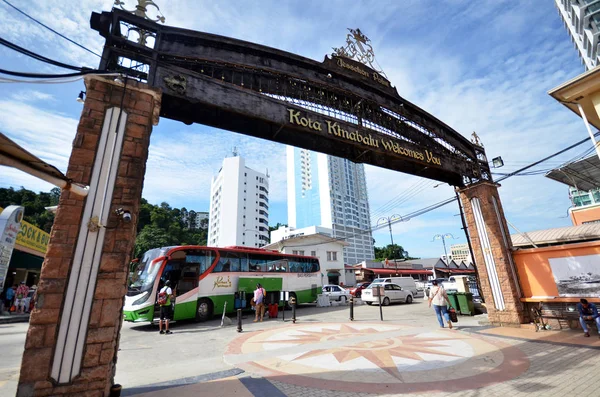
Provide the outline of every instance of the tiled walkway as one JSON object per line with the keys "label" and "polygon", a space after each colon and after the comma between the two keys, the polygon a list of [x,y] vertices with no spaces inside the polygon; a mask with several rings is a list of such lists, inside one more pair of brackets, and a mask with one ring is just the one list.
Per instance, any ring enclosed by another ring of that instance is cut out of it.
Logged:
{"label": "tiled walkway", "polygon": [[[289,325],[243,334],[231,342],[224,356],[224,361],[239,369],[239,374],[223,373],[221,378],[177,387],[168,387],[168,396],[252,396],[269,397],[292,396],[408,396],[412,395],[459,396],[508,396],[535,395],[554,396],[573,395],[582,396],[593,395],[598,387],[597,370],[600,366],[600,338],[583,338],[580,332],[536,332],[522,329],[473,327],[454,331],[387,323],[313,323],[298,325]],[[165,395],[165,389],[140,393],[132,389],[128,395],[151,396]]]}

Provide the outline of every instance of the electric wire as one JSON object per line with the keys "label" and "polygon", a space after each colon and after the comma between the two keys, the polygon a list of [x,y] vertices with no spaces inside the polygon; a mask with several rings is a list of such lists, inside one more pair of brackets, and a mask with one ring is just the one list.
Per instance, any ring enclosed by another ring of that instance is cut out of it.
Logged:
{"label": "electric wire", "polygon": [[83,71],[83,68],[63,63],[43,56],[26,49],[8,41],[0,37],[0,44],[6,47],[18,52],[22,54],[43,62],[56,66],[67,69],[79,71]]}
{"label": "electric wire", "polygon": [[[404,222],[449,204],[458,200],[456,196],[440,201],[431,205],[404,215],[397,219],[391,221],[390,224],[395,224],[400,222]],[[589,138],[585,138],[567,147],[544,158],[519,169],[500,178],[496,181],[497,183],[519,174],[524,171],[566,152],[586,142],[588,142]],[[302,247],[326,244],[337,241],[342,241],[361,235],[370,234],[373,232],[388,226],[388,222],[360,232],[348,236],[336,238],[320,243],[314,244],[291,245],[286,247]],[[595,136],[600,135],[600,132],[596,132]]]}
{"label": "electric wire", "polygon": [[24,16],[30,19],[36,23],[49,30],[57,35],[62,38],[83,49],[88,52],[101,58],[103,57],[99,54],[80,44],[71,39],[39,21],[18,8],[6,0],[1,0],[6,4]]}

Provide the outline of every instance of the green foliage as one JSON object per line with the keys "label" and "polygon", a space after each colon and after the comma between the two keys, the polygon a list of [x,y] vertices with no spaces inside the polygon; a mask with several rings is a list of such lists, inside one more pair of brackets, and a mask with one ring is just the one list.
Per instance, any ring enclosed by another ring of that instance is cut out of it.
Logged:
{"label": "green foliage", "polygon": [[[195,212],[171,207],[168,203],[164,202],[159,205],[150,204],[147,200],[142,199],[139,212],[137,230],[138,234],[135,246],[134,257],[139,257],[149,249],[172,245],[206,245],[208,232],[207,227],[207,222],[203,222],[201,229],[189,228],[194,224]],[[54,188],[48,193],[41,192],[37,194],[22,187],[18,191],[13,188],[0,188],[0,207],[5,208],[10,205],[22,205],[25,209],[25,220],[49,233],[54,220],[54,214],[44,208],[46,207],[58,205],[61,192],[59,188]]]}
{"label": "green foliage", "polygon": [[184,209],[172,208],[168,203],[163,202],[159,205],[153,205],[142,199],[137,225],[138,235],[136,241],[134,253],[134,257],[139,257],[146,251],[153,248],[175,245],[206,245],[208,232],[207,227],[198,229],[194,229],[189,226],[195,224],[195,212]]}
{"label": "green foliage", "polygon": [[28,222],[49,233],[51,229],[54,219],[54,214],[44,208],[46,207],[58,205],[61,190],[58,188],[54,188],[48,193],[41,192],[38,194],[22,187],[18,190],[12,188],[0,188],[0,207],[5,208],[11,205],[19,205],[25,207],[25,214],[24,219]]}
{"label": "green foliage", "polygon": [[408,252],[404,250],[403,247],[396,244],[392,245],[391,243],[384,247],[374,247],[376,261],[382,261],[387,258],[391,260],[392,259],[411,259]]}

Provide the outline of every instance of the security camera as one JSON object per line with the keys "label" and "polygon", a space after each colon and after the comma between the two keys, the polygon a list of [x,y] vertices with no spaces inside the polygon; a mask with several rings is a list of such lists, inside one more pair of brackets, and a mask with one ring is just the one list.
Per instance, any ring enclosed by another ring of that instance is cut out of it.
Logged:
{"label": "security camera", "polygon": [[126,210],[123,209],[123,208],[119,208],[115,210],[115,214],[122,217],[123,221],[127,223],[131,222],[132,218],[130,211]]}

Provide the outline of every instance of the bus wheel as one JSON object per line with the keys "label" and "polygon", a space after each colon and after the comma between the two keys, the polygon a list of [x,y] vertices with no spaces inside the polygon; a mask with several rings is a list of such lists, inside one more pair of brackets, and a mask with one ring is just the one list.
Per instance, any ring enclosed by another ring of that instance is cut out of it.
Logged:
{"label": "bus wheel", "polygon": [[201,322],[206,321],[212,318],[213,311],[213,307],[212,302],[208,299],[204,298],[199,300],[197,304],[196,317],[196,322]]}

